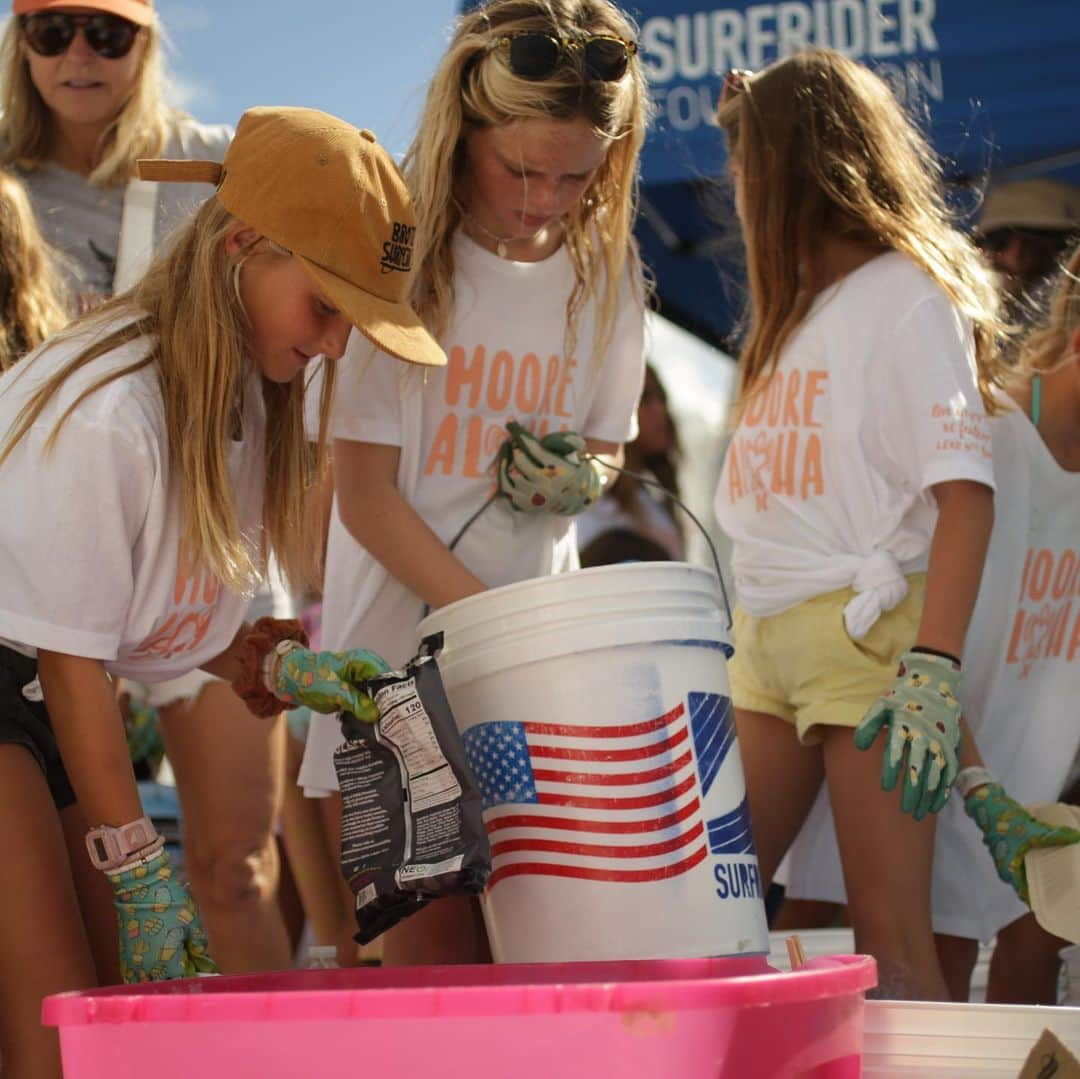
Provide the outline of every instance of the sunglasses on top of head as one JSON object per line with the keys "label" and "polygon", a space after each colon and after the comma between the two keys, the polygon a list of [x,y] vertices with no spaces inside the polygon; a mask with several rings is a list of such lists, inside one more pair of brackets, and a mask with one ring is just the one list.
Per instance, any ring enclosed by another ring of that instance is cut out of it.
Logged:
{"label": "sunglasses on top of head", "polygon": [[80,15],[58,12],[39,12],[20,16],[20,28],[27,43],[34,52],[45,57],[54,57],[65,53],[74,40],[78,30],[82,29],[87,43],[94,52],[106,59],[118,59],[128,55],[141,28],[136,23],[109,13],[99,13]]}
{"label": "sunglasses on top of head", "polygon": [[553,74],[564,56],[578,54],[582,57],[585,74],[590,81],[612,82],[621,79],[627,72],[631,59],[638,51],[638,43],[613,36],[597,35],[578,38],[561,38],[543,32],[524,31],[500,36],[489,47],[489,51],[498,49],[504,52],[508,66],[515,76],[528,80],[544,80]]}
{"label": "sunglasses on top of head", "polygon": [[717,112],[744,91],[753,72],[743,69],[730,69],[725,75],[717,108]]}

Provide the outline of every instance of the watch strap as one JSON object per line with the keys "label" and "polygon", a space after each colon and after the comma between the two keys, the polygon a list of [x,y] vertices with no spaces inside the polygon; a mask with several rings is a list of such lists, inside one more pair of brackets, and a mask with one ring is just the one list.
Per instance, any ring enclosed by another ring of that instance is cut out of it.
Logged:
{"label": "watch strap", "polygon": [[163,847],[164,840],[149,817],[144,816],[120,826],[99,825],[92,828],[87,832],[85,840],[91,863],[100,870],[113,870],[132,860],[133,856],[144,856]]}

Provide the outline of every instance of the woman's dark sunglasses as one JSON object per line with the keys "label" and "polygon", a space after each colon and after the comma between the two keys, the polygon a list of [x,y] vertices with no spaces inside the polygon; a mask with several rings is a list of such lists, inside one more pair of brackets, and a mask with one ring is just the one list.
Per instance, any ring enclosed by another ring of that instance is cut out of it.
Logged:
{"label": "woman's dark sunglasses", "polygon": [[91,49],[105,59],[118,59],[128,54],[132,48],[140,28],[137,24],[113,14],[101,13],[83,15],[55,12],[41,12],[21,16],[20,25],[25,41],[34,52],[46,57],[55,57],[67,51],[81,27]]}
{"label": "woman's dark sunglasses", "polygon": [[586,78],[591,81],[611,82],[621,79],[628,69],[631,57],[638,53],[637,43],[612,36],[592,36],[581,38],[559,38],[540,32],[524,31],[499,37],[489,48],[504,50],[510,71],[518,77],[529,80],[544,80],[552,75],[565,55],[581,54]]}

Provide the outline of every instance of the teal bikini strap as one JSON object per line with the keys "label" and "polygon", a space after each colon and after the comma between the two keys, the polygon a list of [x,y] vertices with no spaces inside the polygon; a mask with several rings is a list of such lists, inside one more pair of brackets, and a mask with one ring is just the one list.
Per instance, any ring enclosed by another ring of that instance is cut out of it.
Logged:
{"label": "teal bikini strap", "polygon": [[1031,381],[1031,422],[1037,428],[1040,422],[1041,410],[1041,391],[1042,387],[1040,374],[1033,374]]}

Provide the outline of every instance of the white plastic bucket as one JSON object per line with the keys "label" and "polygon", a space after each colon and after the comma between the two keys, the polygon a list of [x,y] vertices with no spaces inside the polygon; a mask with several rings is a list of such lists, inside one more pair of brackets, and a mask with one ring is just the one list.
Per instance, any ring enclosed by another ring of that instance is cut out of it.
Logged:
{"label": "white plastic bucket", "polygon": [[522,582],[467,598],[433,613],[418,627],[421,638],[441,630],[445,645],[438,664],[475,775],[484,796],[484,815],[493,850],[493,875],[483,899],[485,919],[496,962],[674,958],[768,953],[769,943],[725,667],[730,646],[715,573],[682,563],[640,563],[601,567]]}
{"label": "white plastic bucket", "polygon": [[1045,1028],[1051,1030],[1074,1054],[1080,1046],[1080,1009],[1069,1007],[1045,1007],[1010,1005],[908,1002],[871,1000],[865,1003],[862,1079],[1017,1079],[1030,1052]]}

